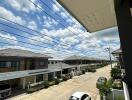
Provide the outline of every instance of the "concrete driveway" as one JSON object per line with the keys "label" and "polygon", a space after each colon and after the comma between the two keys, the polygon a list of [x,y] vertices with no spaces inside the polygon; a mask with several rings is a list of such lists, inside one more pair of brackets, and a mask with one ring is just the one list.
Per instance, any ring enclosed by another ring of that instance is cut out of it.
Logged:
{"label": "concrete driveway", "polygon": [[27,94],[25,93],[21,95],[8,99],[10,100],[68,100],[69,97],[76,91],[84,91],[88,93],[89,93],[89,94],[92,98],[92,100],[100,100],[99,97],[98,89],[96,87],[96,82],[98,78],[98,77],[103,76],[107,77],[108,79],[110,76],[110,66],[106,66],[106,67],[101,68],[96,71],[98,72],[92,73],[87,73],[83,75],[79,76],[75,76],[74,78],[69,80],[65,82],[60,83],[59,85],[55,85],[47,89],[45,89],[35,92],[31,94]]}

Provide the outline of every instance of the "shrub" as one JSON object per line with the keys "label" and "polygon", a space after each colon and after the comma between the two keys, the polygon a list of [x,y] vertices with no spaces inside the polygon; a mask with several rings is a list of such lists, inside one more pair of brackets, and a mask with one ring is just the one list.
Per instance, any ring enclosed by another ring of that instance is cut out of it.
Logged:
{"label": "shrub", "polygon": [[106,84],[108,88],[112,88],[113,79],[111,77],[107,82]]}
{"label": "shrub", "polygon": [[54,79],[56,85],[60,83],[60,80],[56,78],[57,79]]}
{"label": "shrub", "polygon": [[42,84],[38,84],[40,85],[33,86],[28,89],[26,89],[27,94],[28,93],[32,93],[36,91],[40,90],[44,88],[44,85]]}
{"label": "shrub", "polygon": [[96,87],[99,89],[103,88],[101,87],[105,85],[106,85],[107,81],[107,78],[105,77],[99,77],[96,83]]}
{"label": "shrub", "polygon": [[29,94],[34,92],[38,90],[34,88],[28,88],[30,89],[26,89],[26,92]]}
{"label": "shrub", "polygon": [[109,89],[105,83],[103,86],[102,84],[102,86],[99,90],[100,96],[102,97],[103,96],[107,96],[110,92],[110,87]]}
{"label": "shrub", "polygon": [[123,87],[121,80],[115,80],[112,85],[113,88],[116,89],[122,89]]}
{"label": "shrub", "polygon": [[48,88],[50,86],[49,81],[45,80],[44,83],[43,83],[45,88]]}
{"label": "shrub", "polygon": [[92,71],[90,72],[96,72],[96,69],[94,68],[90,70]]}
{"label": "shrub", "polygon": [[67,81],[69,79],[65,76],[62,77],[63,81]]}
{"label": "shrub", "polygon": [[49,86],[55,85],[55,81],[50,81],[49,84]]}
{"label": "shrub", "polygon": [[111,77],[114,79],[120,79],[121,77],[121,70],[118,68],[112,68],[111,73]]}
{"label": "shrub", "polygon": [[96,69],[94,68],[88,68],[88,72],[96,72]]}
{"label": "shrub", "polygon": [[108,96],[110,94],[111,90],[110,87],[111,89],[113,80],[111,78],[104,83],[105,84],[100,85],[99,90],[100,96],[101,98],[100,99],[102,100],[103,96]]}

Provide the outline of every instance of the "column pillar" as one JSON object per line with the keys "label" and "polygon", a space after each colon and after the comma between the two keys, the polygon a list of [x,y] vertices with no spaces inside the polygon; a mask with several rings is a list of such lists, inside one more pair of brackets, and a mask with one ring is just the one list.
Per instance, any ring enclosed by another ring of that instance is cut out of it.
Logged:
{"label": "column pillar", "polygon": [[56,76],[56,72],[53,72],[53,78],[57,77]]}
{"label": "column pillar", "polygon": [[26,87],[26,78],[24,78],[26,77],[22,78],[22,88],[25,89]]}
{"label": "column pillar", "polygon": [[124,79],[124,80],[128,86],[130,98],[132,99],[132,77],[131,79],[132,75],[132,60],[131,62],[132,58],[132,36],[131,38],[132,32],[132,16],[130,10],[130,5],[131,7],[130,0],[114,0],[115,10],[117,21],[117,22],[119,33],[121,44],[121,46],[123,54],[124,67],[125,69],[126,75]]}

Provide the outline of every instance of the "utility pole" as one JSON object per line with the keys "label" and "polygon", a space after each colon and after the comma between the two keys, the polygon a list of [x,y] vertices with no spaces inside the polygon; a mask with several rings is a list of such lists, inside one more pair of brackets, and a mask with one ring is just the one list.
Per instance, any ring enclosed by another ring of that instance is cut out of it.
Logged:
{"label": "utility pole", "polygon": [[112,70],[112,64],[111,55],[111,51],[109,46],[108,48],[105,49],[107,50],[109,54],[108,53],[109,56],[111,67]]}
{"label": "utility pole", "polygon": [[61,80],[62,78],[62,73],[63,69],[62,66],[62,62],[60,62],[61,72]]}

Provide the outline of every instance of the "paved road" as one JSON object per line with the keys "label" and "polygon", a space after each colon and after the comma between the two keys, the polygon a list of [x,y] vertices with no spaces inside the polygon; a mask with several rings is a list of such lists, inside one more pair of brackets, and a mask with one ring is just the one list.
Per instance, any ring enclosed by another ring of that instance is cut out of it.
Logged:
{"label": "paved road", "polygon": [[72,94],[76,91],[84,91],[89,93],[92,98],[92,100],[99,100],[99,96],[98,89],[96,87],[96,82],[98,78],[98,77],[103,76],[107,77],[108,79],[110,76],[110,66],[106,66],[106,67],[98,69],[96,73],[87,73],[84,75],[79,76],[75,76],[74,78],[69,80],[65,82],[63,82],[58,85],[53,86],[47,89],[45,89],[35,92],[31,94],[27,94],[25,93],[21,95],[8,99],[10,100],[68,100],[69,96],[71,96],[71,94]]}

